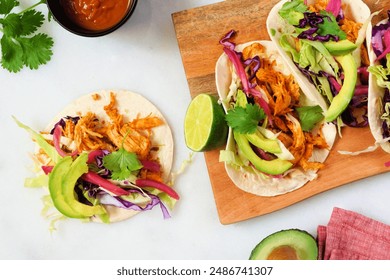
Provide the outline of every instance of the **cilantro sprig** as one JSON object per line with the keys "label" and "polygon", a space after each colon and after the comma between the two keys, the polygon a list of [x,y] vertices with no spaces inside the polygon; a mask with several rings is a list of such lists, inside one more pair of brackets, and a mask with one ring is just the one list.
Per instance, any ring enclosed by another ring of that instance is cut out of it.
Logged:
{"label": "cilantro sprig", "polygon": [[321,121],[324,117],[323,112],[320,106],[316,105],[317,106],[305,106],[296,108],[296,110],[298,114],[301,125],[303,131],[307,131],[308,132],[312,130],[317,123]]}
{"label": "cilantro sprig", "polygon": [[238,106],[233,109],[228,110],[227,114],[226,114],[225,118],[229,126],[236,131],[242,134],[250,134],[255,132],[260,121],[265,119],[265,115],[264,110],[259,107],[258,105],[254,104],[246,104],[245,108]]}
{"label": "cilantro sprig", "polygon": [[123,138],[121,146],[118,150],[111,153],[103,157],[103,166],[111,171],[111,178],[115,180],[124,180],[130,177],[134,171],[137,171],[143,167],[136,154],[137,153],[129,152],[124,148],[124,142],[130,131],[128,131]]}
{"label": "cilantro sprig", "polygon": [[24,67],[28,67],[31,69],[38,69],[39,66],[45,64],[51,59],[52,54],[53,39],[45,33],[36,33],[46,19],[42,12],[35,10],[35,6],[46,3],[46,0],[42,0],[18,13],[12,11],[21,4],[15,0],[0,0],[0,32],[3,34],[0,40],[1,50],[1,66],[10,72],[18,72]]}
{"label": "cilantro sprig", "polygon": [[138,159],[136,154],[128,151],[121,147],[120,149],[107,155],[103,159],[103,165],[111,171],[111,175],[112,179],[117,180],[124,180],[130,177],[133,171],[136,171],[142,168],[142,165]]}

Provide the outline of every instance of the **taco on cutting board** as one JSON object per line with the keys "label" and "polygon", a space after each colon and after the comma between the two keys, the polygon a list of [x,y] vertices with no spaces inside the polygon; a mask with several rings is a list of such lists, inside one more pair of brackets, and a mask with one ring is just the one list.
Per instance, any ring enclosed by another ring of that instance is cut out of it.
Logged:
{"label": "taco on cutting board", "polygon": [[229,126],[228,142],[225,150],[221,151],[220,160],[225,162],[225,167],[228,175],[237,187],[247,192],[261,196],[274,196],[283,194],[299,188],[317,177],[317,171],[322,168],[332,146],[336,135],[336,129],[334,125],[323,121],[323,111],[316,98],[307,94],[301,89],[271,41],[255,41],[237,45],[232,41],[236,33],[233,29],[221,39],[224,52],[219,58],[216,64],[216,83],[218,94],[226,113],[226,119]]}
{"label": "taco on cutting board", "polygon": [[390,92],[390,36],[390,11],[388,11],[388,18],[380,22],[367,32],[367,36],[371,41],[369,49],[369,54],[371,65],[368,70],[369,74],[368,116],[371,131],[376,141],[382,148],[386,152],[390,153]]}
{"label": "taco on cutting board", "polygon": [[271,39],[275,44],[284,61],[292,70],[296,80],[304,92],[320,99],[319,104],[324,111],[325,121],[337,123],[339,127],[345,125],[353,127],[363,127],[368,125],[367,116],[368,76],[367,68],[369,64],[366,37],[366,30],[370,28],[371,12],[367,5],[360,0],[282,0],[272,8],[267,18],[267,30]]}

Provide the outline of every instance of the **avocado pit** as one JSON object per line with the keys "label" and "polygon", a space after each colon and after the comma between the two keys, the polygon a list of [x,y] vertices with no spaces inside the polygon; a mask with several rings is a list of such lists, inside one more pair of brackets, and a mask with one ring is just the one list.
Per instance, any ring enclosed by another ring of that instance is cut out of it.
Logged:
{"label": "avocado pit", "polygon": [[267,260],[297,260],[299,259],[296,251],[294,248],[288,245],[283,245],[276,248],[272,251],[271,252],[267,258]]}

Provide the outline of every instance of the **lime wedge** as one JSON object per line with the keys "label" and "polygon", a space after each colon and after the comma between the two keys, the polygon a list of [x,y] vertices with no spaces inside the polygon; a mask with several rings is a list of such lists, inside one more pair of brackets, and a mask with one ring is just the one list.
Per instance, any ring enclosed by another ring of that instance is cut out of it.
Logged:
{"label": "lime wedge", "polygon": [[196,96],[190,103],[185,116],[184,125],[184,131],[186,144],[188,148],[196,152],[209,151],[217,148],[225,144],[228,130],[228,127],[225,120],[225,114],[222,107],[214,96],[204,93],[203,93]]}

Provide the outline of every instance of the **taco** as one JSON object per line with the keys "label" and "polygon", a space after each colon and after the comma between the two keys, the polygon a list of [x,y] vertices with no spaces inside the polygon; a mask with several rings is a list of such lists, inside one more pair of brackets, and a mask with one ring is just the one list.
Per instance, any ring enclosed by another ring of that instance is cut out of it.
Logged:
{"label": "taco", "polygon": [[355,127],[363,127],[368,125],[367,114],[368,78],[367,68],[369,64],[366,42],[366,31],[371,25],[370,8],[361,0],[282,0],[272,8],[267,18],[267,30],[271,39],[275,44],[286,64],[293,70],[293,74],[302,89],[308,94],[320,96],[319,104],[324,111],[325,121],[329,122],[336,121],[340,127],[344,125]]}
{"label": "taco", "polygon": [[127,91],[99,91],[81,97],[72,102],[53,119],[43,131],[37,132],[16,120],[19,126],[27,130],[38,146],[33,156],[36,167],[37,176],[26,181],[27,185],[40,185],[49,188],[49,200],[61,216],[99,222],[115,222],[124,220],[159,205],[165,218],[170,216],[167,208],[171,208],[179,197],[172,187],[168,185],[173,157],[173,140],[171,130],[160,111],[150,102],[140,95]]}
{"label": "taco", "polygon": [[369,54],[371,66],[368,68],[369,74],[368,116],[370,129],[376,142],[380,144],[384,151],[390,153],[390,100],[390,27],[390,11],[388,11],[388,18],[380,22],[367,32],[367,36],[371,41],[369,49]]}
{"label": "taco", "polygon": [[237,45],[232,40],[236,31],[232,30],[220,41],[224,48],[224,52],[219,58],[216,64],[216,83],[218,94],[226,113],[226,119],[229,126],[229,131],[226,149],[220,152],[220,161],[224,161],[227,174],[236,186],[245,191],[260,196],[275,196],[290,192],[301,187],[318,176],[317,171],[322,168],[336,137],[336,128],[332,123],[324,123],[321,109],[316,99],[302,91],[291,74],[291,70],[284,64],[274,45],[271,41],[255,41]]}

